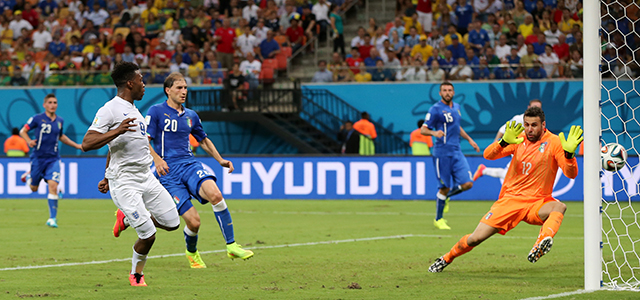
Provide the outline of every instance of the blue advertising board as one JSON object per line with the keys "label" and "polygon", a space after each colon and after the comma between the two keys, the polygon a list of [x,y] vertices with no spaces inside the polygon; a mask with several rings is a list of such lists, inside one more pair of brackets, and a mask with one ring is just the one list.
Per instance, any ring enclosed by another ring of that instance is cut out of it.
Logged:
{"label": "blue advertising board", "polygon": [[[389,157],[234,157],[229,159],[234,163],[235,171],[230,174],[225,170],[212,158],[199,158],[218,178],[218,184],[225,198],[246,199],[358,199],[421,200],[434,200],[438,185],[436,181],[432,157],[403,156]],[[64,191],[64,198],[109,198],[97,191],[97,184],[103,177],[105,159],[92,157],[62,158],[61,179],[61,186]],[[20,176],[29,169],[28,159],[1,158],[0,163],[0,198],[31,198],[46,197],[46,187],[42,183],[38,192],[32,194],[28,187],[20,181]],[[640,169],[631,170],[627,167],[616,173],[605,173],[602,177],[605,199],[629,199],[625,191],[631,195],[633,200],[640,200],[637,189],[640,178]],[[484,176],[477,180],[472,189],[454,197],[454,200],[497,200],[501,186],[500,179]],[[569,201],[583,201],[583,181],[581,173],[574,181],[564,177],[559,170],[553,194],[557,199]],[[469,165],[474,169],[481,163],[491,167],[505,168],[510,160],[506,158],[494,161],[488,161],[480,157],[468,157]],[[629,163],[635,166],[638,162],[638,157],[629,157]],[[578,164],[582,171],[582,157],[578,157]]]}

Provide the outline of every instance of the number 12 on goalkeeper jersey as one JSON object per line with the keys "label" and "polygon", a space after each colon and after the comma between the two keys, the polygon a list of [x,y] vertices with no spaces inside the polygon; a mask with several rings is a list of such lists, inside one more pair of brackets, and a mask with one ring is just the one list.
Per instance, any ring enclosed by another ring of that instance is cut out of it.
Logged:
{"label": "number 12 on goalkeeper jersey", "polygon": [[148,136],[154,141],[153,145],[154,149],[167,163],[179,161],[194,158],[189,143],[189,135],[192,134],[199,143],[208,136],[204,131],[199,117],[195,111],[183,107],[183,111],[179,112],[168,105],[166,101],[162,103],[152,106],[149,110],[146,117]]}

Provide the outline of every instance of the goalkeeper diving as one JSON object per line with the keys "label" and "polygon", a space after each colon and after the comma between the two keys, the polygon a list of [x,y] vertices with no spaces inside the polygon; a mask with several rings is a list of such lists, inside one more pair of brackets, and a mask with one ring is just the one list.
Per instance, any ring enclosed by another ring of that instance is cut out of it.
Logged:
{"label": "goalkeeper diving", "polygon": [[496,233],[505,234],[523,221],[530,224],[543,226],[527,258],[531,263],[535,263],[544,255],[549,252],[553,244],[553,239],[562,223],[567,205],[552,197],[552,190],[558,168],[562,169],[565,176],[572,179],[578,175],[578,168],[575,153],[583,138],[583,130],[578,126],[572,126],[567,137],[562,133],[555,135],[546,129],[545,115],[540,107],[530,107],[525,111],[522,125],[512,121],[507,122],[505,133],[501,140],[490,145],[484,150],[484,158],[494,160],[513,155],[499,198],[492,206],[489,211],[480,221],[473,233],[463,236],[449,252],[438,258],[429,268],[428,272],[442,272],[455,258],[468,252]]}

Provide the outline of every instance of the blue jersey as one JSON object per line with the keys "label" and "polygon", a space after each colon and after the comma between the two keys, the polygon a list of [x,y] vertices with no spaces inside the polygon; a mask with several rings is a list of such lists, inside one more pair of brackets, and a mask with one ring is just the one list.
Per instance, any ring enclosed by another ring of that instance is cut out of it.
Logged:
{"label": "blue jersey", "polygon": [[54,120],[50,119],[44,112],[33,116],[28,120],[26,125],[29,131],[34,130],[35,135],[31,136],[36,142],[34,149],[31,153],[31,157],[37,159],[59,158],[58,142],[63,133],[63,120],[60,116],[56,116]]}
{"label": "blue jersey", "polygon": [[191,133],[199,143],[208,136],[204,131],[200,120],[196,112],[190,109],[184,108],[182,113],[171,107],[165,102],[153,106],[149,109],[146,117],[147,127],[147,133],[154,141],[153,146],[155,151],[159,155],[169,164],[196,161],[190,148],[189,137]]}
{"label": "blue jersey", "polygon": [[430,130],[435,131],[442,130],[445,135],[441,138],[436,138],[433,154],[435,156],[452,156],[455,152],[460,151],[460,123],[461,119],[460,106],[456,103],[452,103],[452,107],[450,107],[441,101],[439,101],[430,108],[425,119],[425,124]]}

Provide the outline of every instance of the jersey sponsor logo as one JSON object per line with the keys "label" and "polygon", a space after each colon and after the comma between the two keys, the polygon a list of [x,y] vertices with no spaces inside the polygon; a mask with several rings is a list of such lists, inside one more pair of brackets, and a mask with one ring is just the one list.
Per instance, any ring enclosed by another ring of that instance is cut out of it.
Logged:
{"label": "jersey sponsor logo", "polygon": [[166,113],[164,113],[165,116],[169,118],[170,118],[170,115]]}
{"label": "jersey sponsor logo", "polygon": [[33,121],[33,117],[31,117],[27,120],[27,124],[29,124]]}
{"label": "jersey sponsor logo", "polygon": [[192,119],[188,117],[185,119],[187,119],[187,123],[190,128],[192,127]]}
{"label": "jersey sponsor logo", "polygon": [[485,216],[485,220],[489,220],[492,216],[493,214],[494,213],[490,212],[486,214],[488,215]]}
{"label": "jersey sponsor logo", "polygon": [[58,128],[59,130],[62,129],[62,125],[61,122],[57,122]]}
{"label": "jersey sponsor logo", "polygon": [[135,218],[133,219],[138,219],[139,217],[139,213],[136,211],[135,210],[132,214],[132,216]]}
{"label": "jersey sponsor logo", "polygon": [[548,144],[547,142],[543,142],[540,146],[539,149],[540,153],[544,153],[547,143]]}
{"label": "jersey sponsor logo", "polygon": [[128,116],[129,113],[123,113],[124,116]]}
{"label": "jersey sponsor logo", "polygon": [[145,117],[145,121],[147,126],[150,125],[151,120],[151,116],[149,115],[148,115]]}
{"label": "jersey sponsor logo", "polygon": [[97,126],[99,125],[100,121],[100,117],[95,117],[93,122],[92,125]]}
{"label": "jersey sponsor logo", "polygon": [[174,202],[176,205],[179,204],[180,201],[178,197],[176,196],[173,197]]}

